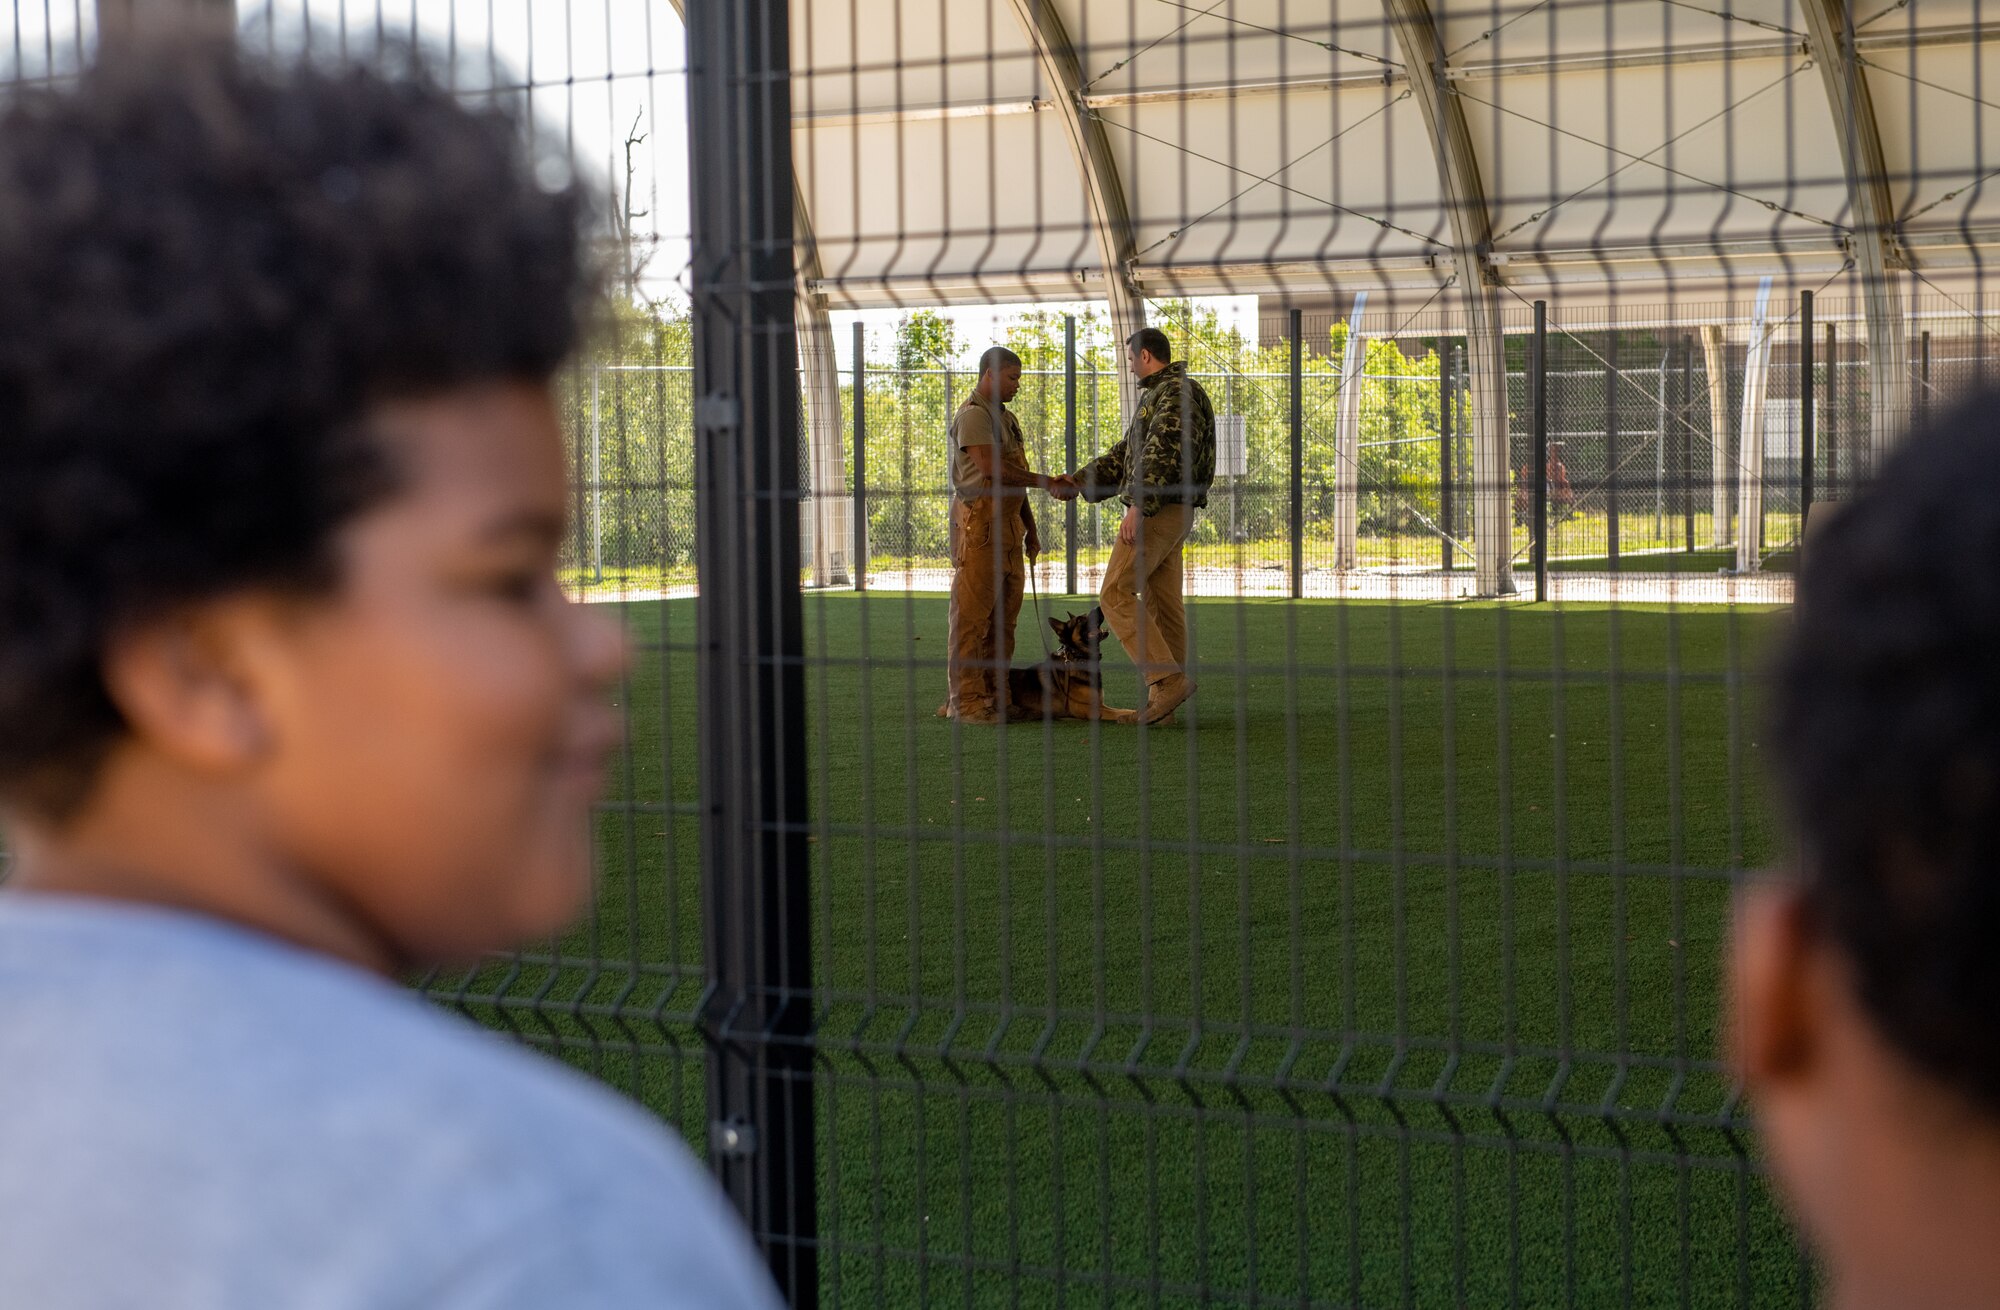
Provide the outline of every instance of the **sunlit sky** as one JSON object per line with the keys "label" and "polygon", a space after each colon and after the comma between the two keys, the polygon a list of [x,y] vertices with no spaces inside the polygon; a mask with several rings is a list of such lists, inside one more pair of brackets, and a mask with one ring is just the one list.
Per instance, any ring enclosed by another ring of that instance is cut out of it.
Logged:
{"label": "sunlit sky", "polygon": [[[656,244],[646,271],[649,295],[685,298],[689,232],[688,157],[684,29],[672,6],[659,0],[381,0],[273,0],[267,5],[238,0],[246,41],[334,50],[346,43],[366,43],[378,34],[417,39],[445,57],[458,86],[474,91],[494,86],[526,89],[538,146],[573,163],[612,209],[625,193],[627,136],[645,137],[631,150],[630,201],[635,231],[652,233]],[[0,16],[0,69],[34,77],[71,72],[94,40],[95,0],[21,0]],[[1009,320],[1030,309],[1082,311],[1075,305],[949,308],[969,357],[998,337]],[[882,341],[907,310],[884,309],[833,315],[840,367],[851,367],[851,323],[867,323],[870,339]],[[1204,300],[1254,341],[1256,333],[1255,296]]]}

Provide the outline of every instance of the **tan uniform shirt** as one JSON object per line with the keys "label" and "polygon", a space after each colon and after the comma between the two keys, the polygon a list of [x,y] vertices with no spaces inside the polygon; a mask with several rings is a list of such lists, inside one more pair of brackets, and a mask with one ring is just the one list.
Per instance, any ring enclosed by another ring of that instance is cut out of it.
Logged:
{"label": "tan uniform shirt", "polygon": [[[992,495],[990,480],[973,460],[968,447],[997,445],[1000,462],[1025,468],[1027,463],[1024,436],[1018,420],[1011,411],[974,393],[965,400],[952,419],[949,428],[952,445],[952,485],[958,498],[967,502]],[[1025,493],[1021,488],[1003,488],[1001,495],[1016,499]],[[1001,418],[1001,429],[996,441],[993,420],[995,408]]]}

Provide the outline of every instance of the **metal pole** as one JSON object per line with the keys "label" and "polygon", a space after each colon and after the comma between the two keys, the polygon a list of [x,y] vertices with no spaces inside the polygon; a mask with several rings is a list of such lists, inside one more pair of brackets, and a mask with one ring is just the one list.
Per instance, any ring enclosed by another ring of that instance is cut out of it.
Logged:
{"label": "metal pole", "polygon": [[1839,373],[1836,328],[1831,323],[1826,326],[1827,410],[1826,442],[1827,452],[1825,477],[1829,499],[1837,501],[1840,495],[1840,477],[1838,403],[1838,379]]}
{"label": "metal pole", "polygon": [[[1226,541],[1233,546],[1238,543],[1239,498],[1244,474],[1239,471],[1229,477],[1229,534]],[[1225,375],[1225,413],[1232,416],[1238,413],[1234,398],[1235,368],[1233,364]],[[1244,462],[1247,466],[1247,439]]]}
{"label": "metal pole", "polygon": [[1656,425],[1654,490],[1655,494],[1655,510],[1653,526],[1653,538],[1656,543],[1664,540],[1666,487],[1667,395],[1670,375],[1669,366],[1673,356],[1673,349],[1670,345],[1663,348],[1657,367],[1656,380]]}
{"label": "metal pole", "polygon": [[864,325],[858,321],[853,324],[852,389],[853,430],[852,437],[852,461],[854,473],[853,526],[854,587],[857,592],[866,590],[869,563],[868,534],[869,513],[868,504],[865,403],[866,381]]}
{"label": "metal pole", "polygon": [[1455,527],[1453,500],[1453,412],[1455,398],[1451,346],[1447,339],[1440,350],[1439,497],[1439,521],[1443,529],[1441,533],[1441,568],[1448,575],[1453,567],[1453,534]]}
{"label": "metal pole", "polygon": [[1814,480],[1815,392],[1814,377],[1813,294],[1810,290],[1801,292],[1800,321],[1800,389],[1802,398],[1800,424],[1800,511],[1798,540],[1801,551],[1809,511],[1813,501]]}
{"label": "metal pole", "polygon": [[1682,502],[1685,535],[1684,548],[1690,554],[1696,550],[1694,471],[1694,433],[1692,425],[1692,368],[1694,356],[1693,337],[1684,334],[1682,339],[1680,372],[1681,392],[1679,407],[1681,422],[1683,495]]}
{"label": "metal pole", "polygon": [[[1078,467],[1076,361],[1076,323],[1074,315],[1065,315],[1065,348],[1064,394],[1065,398],[1065,469],[1073,472]],[[1078,502],[1073,498],[1065,502],[1066,569],[1065,574],[1066,593],[1073,595],[1078,593]]]}
{"label": "metal pole", "polygon": [[1532,544],[1537,602],[1546,602],[1548,586],[1547,549],[1548,512],[1546,377],[1546,301],[1538,300],[1533,303],[1533,330],[1530,380],[1532,400],[1534,454]]}
{"label": "metal pole", "polygon": [[816,1308],[819,1287],[814,1074],[810,1041],[813,992],[804,648],[801,594],[800,454],[787,0],[689,5],[687,28],[698,556],[699,823],[706,987],[699,1020],[707,1051],[710,1168],[760,1244],[782,1297],[792,1308]]}
{"label": "metal pole", "polygon": [[594,581],[601,584],[603,580],[602,553],[602,487],[600,407],[600,384],[601,366],[593,362],[591,397],[591,460],[590,483],[592,535],[592,558]]}
{"label": "metal pole", "polygon": [[1771,277],[1761,278],[1751,318],[1735,464],[1738,496],[1736,570],[1740,573],[1753,573],[1760,568],[1765,533],[1766,423],[1770,368],[1777,324],[1769,320]]}
{"label": "metal pole", "polygon": [[1918,418],[1921,425],[1928,425],[1932,409],[1931,398],[1931,333],[1926,329],[1921,335],[1921,387],[1919,397]]}
{"label": "metal pole", "polygon": [[1604,371],[1607,474],[1604,491],[1607,509],[1607,553],[1611,570],[1617,571],[1620,548],[1619,530],[1618,479],[1619,469],[1617,405],[1617,367],[1618,335],[1614,329],[1607,332],[1607,362]]}
{"label": "metal pole", "polygon": [[1303,598],[1304,555],[1303,550],[1303,392],[1301,311],[1295,308],[1290,311],[1290,373],[1291,395],[1290,426],[1290,533],[1292,598]]}
{"label": "metal pole", "polygon": [[[1093,449],[1099,449],[1099,430],[1100,400],[1099,383],[1101,370],[1094,366],[1089,373],[1091,394],[1090,403],[1090,413],[1093,435]],[[1093,504],[1091,516],[1092,543],[1094,550],[1102,546],[1102,512]],[[1120,357],[1117,351],[1123,351],[1120,346],[1114,353],[1114,357]]]}

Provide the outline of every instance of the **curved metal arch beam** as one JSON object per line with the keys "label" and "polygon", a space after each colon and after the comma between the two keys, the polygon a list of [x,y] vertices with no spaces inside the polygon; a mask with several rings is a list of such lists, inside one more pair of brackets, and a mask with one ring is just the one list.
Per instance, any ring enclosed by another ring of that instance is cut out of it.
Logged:
{"label": "curved metal arch beam", "polygon": [[1491,215],[1465,116],[1448,80],[1445,57],[1427,0],[1383,0],[1385,13],[1394,32],[1432,143],[1444,203],[1450,220],[1456,270],[1466,313],[1468,380],[1472,394],[1474,463],[1474,543],[1476,589],[1480,595],[1513,594],[1509,434],[1504,342],[1497,283],[1488,262],[1491,245]]}
{"label": "curved metal arch beam", "polygon": [[[1121,344],[1146,323],[1144,300],[1133,283],[1130,268],[1135,256],[1134,230],[1120,175],[1104,128],[1084,102],[1084,79],[1074,46],[1053,0],[1010,0],[1015,13],[1034,49],[1044,80],[1054,92],[1051,98],[1061,119],[1080,174],[1103,269],[1104,290],[1115,335]],[[1129,413],[1134,396],[1120,369],[1123,411]]]}
{"label": "curved metal arch beam", "polygon": [[1907,265],[1895,231],[1895,211],[1888,184],[1888,171],[1868,84],[1857,61],[1851,13],[1844,0],[1801,0],[1810,50],[1820,70],[1839,143],[1855,231],[1851,249],[1862,281],[1871,391],[1871,450],[1878,465],[1908,417],[1910,379],[1898,271]]}

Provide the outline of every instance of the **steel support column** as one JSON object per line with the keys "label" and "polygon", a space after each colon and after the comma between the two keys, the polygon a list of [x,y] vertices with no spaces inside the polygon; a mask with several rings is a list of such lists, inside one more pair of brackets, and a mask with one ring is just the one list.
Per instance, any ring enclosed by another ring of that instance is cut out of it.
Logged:
{"label": "steel support column", "polygon": [[845,479],[840,388],[833,333],[824,295],[805,291],[805,279],[799,280],[797,309],[799,346],[805,392],[809,442],[810,501],[805,514],[811,530],[813,582],[820,587],[847,585],[849,578],[849,509]]}
{"label": "steel support column", "polygon": [[1466,368],[1471,394],[1474,482],[1475,590],[1482,595],[1513,594],[1508,414],[1504,343],[1497,287],[1487,261],[1491,243],[1491,218],[1463,110],[1449,84],[1445,56],[1427,0],[1383,0],[1410,76],[1410,87],[1425,119],[1451,224],[1455,267],[1468,325]]}
{"label": "steel support column", "polygon": [[1704,325],[1700,331],[1708,389],[1711,426],[1711,500],[1712,519],[1709,541],[1710,547],[1719,548],[1730,545],[1732,508],[1729,497],[1731,420],[1728,402],[1728,346],[1720,325]]}
{"label": "steel support column", "polygon": [[1739,506],[1736,557],[1736,570],[1741,573],[1756,572],[1761,566],[1765,448],[1765,417],[1774,330],[1768,319],[1771,278],[1763,278],[1753,312],[1748,347],[1738,444],[1737,477]]}
{"label": "steel support column", "polygon": [[1349,332],[1343,354],[1336,417],[1334,487],[1335,571],[1349,571],[1358,567],[1358,508],[1360,457],[1359,433],[1367,341],[1361,326],[1368,292],[1356,293],[1349,319]]}
{"label": "steel support column", "polygon": [[1908,265],[1896,234],[1896,212],[1889,188],[1889,176],[1868,83],[1858,62],[1852,6],[1840,0],[1801,0],[1800,8],[1807,27],[1809,45],[1821,75],[1841,152],[1853,229],[1851,251],[1862,286],[1870,376],[1870,444],[1873,464],[1877,466],[1909,418],[1909,368],[1899,271]]}

